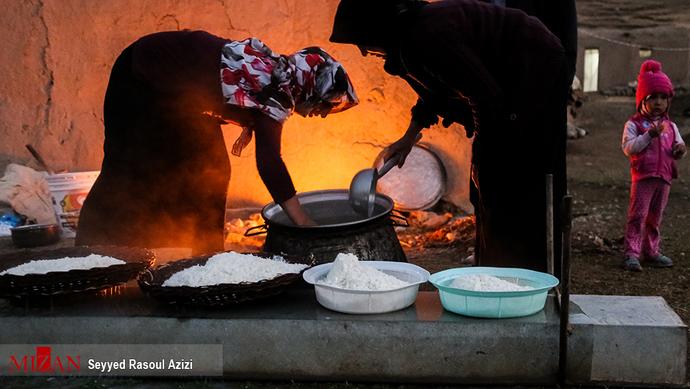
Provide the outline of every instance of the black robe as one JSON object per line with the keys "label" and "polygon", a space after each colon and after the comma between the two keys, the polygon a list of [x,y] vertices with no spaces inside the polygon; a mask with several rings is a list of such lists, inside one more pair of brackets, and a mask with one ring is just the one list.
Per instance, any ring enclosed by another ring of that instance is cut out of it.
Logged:
{"label": "black robe", "polygon": [[[476,259],[479,265],[519,267],[543,271],[547,270],[546,235],[546,174],[554,175],[555,236],[560,237],[562,215],[559,204],[566,191],[566,168],[565,164],[567,80],[568,71],[563,45],[539,20],[520,11],[469,0],[444,0],[427,3],[409,0],[341,0],[336,14],[331,41],[385,49],[386,55],[385,71],[404,78],[419,96],[417,103],[412,109],[412,120],[424,127],[429,127],[442,118],[444,124],[460,123],[474,139],[472,149],[472,178],[470,194],[477,219]],[[560,240],[556,239],[556,264],[560,263]]]}
{"label": "black robe", "polygon": [[[413,111],[413,119],[424,125],[431,125],[440,115],[446,123],[457,122],[464,125],[469,134],[474,134],[470,195],[477,219],[476,259],[479,265],[518,267],[546,271],[546,174],[554,174],[555,236],[559,238],[561,221],[560,200],[566,193],[566,168],[565,164],[567,76],[568,72],[563,48],[558,39],[537,20],[526,16],[523,12],[470,1],[442,1],[422,7],[401,34],[398,55],[390,55],[385,68],[407,80],[420,97]],[[557,238],[555,263],[560,263],[560,244]]]}
{"label": "black robe", "polygon": [[123,51],[113,66],[104,102],[104,123],[105,127],[104,156],[101,171],[81,210],[76,240],[77,245],[109,244],[142,247],[191,247],[194,253],[211,253],[223,250],[223,232],[227,189],[230,177],[230,165],[218,116],[255,129],[257,147],[257,164],[262,177],[273,197],[279,202],[293,196],[295,191],[280,154],[280,137],[282,125],[255,111],[225,105],[222,94],[220,80],[220,53],[227,40],[202,31],[175,31],[157,33],[142,37]]}

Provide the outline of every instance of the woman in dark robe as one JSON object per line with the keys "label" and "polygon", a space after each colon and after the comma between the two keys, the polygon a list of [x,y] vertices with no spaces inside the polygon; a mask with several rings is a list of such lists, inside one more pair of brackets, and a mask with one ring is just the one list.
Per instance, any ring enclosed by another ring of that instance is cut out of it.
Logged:
{"label": "woman in dark robe", "polygon": [[[520,11],[470,0],[450,0],[430,2],[411,0],[341,0],[335,18],[331,42],[356,44],[364,55],[371,54],[385,57],[384,69],[390,74],[404,78],[418,95],[407,132],[387,149],[387,158],[397,158],[401,166],[420,131],[437,123],[441,116],[443,125],[462,124],[469,138],[473,136],[470,199],[475,208],[476,224],[475,258],[478,265],[519,267],[545,271],[547,267],[546,238],[546,174],[554,175],[555,236],[560,237],[560,202],[566,191],[566,173],[565,164],[567,67],[563,47],[558,40],[542,23]],[[560,249],[556,248],[556,264],[560,259]]]}
{"label": "woman in dark robe", "polygon": [[191,247],[195,254],[223,251],[223,233],[227,189],[230,177],[230,165],[220,125],[230,121],[244,128],[232,149],[233,154],[239,154],[255,134],[257,169],[272,198],[285,210],[295,224],[302,225],[314,223],[299,204],[291,178],[281,156],[280,145],[283,122],[294,112],[303,116],[326,115],[344,110],[358,103],[357,98],[344,68],[324,51],[316,47],[306,48],[288,56],[275,54],[256,37],[234,42],[202,31],[157,32],[140,38],[121,53],[112,69],[104,103],[104,157],[100,174],[81,210],[76,245],[110,244],[141,247]]}

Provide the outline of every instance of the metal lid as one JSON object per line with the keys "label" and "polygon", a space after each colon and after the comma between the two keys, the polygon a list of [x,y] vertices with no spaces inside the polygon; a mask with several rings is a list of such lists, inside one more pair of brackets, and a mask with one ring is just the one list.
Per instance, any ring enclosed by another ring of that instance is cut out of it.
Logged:
{"label": "metal lid", "polygon": [[[409,211],[427,209],[436,204],[446,192],[446,174],[445,169],[440,159],[431,149],[423,145],[415,145],[407,157],[404,166],[400,168],[394,168],[378,180],[377,191],[387,195],[393,199],[397,209]],[[382,166],[383,161],[380,153],[375,162],[376,167]]]}

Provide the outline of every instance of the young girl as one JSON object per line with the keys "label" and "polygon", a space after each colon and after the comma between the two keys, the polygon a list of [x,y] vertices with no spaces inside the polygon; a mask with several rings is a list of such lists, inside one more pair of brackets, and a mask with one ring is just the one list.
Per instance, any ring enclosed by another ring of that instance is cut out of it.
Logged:
{"label": "young girl", "polygon": [[625,236],[625,258],[622,265],[625,270],[634,271],[641,271],[640,258],[653,267],[673,267],[673,261],[659,252],[660,234],[659,229],[670,191],[671,180],[677,176],[675,160],[683,157],[686,153],[686,148],[675,123],[671,121],[668,115],[671,98],[673,94],[673,86],[667,75],[662,72],[660,63],[653,60],[646,60],[641,67],[636,95],[636,105],[637,113],[626,122],[622,139],[622,150],[631,160],[631,194]]}

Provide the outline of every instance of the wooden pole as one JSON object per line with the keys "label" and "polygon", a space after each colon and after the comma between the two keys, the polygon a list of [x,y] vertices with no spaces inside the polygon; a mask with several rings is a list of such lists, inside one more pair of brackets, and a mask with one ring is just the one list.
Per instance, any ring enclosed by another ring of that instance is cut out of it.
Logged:
{"label": "wooden pole", "polygon": [[546,177],[546,237],[547,273],[554,275],[554,223],[553,200],[553,174],[547,174]]}
{"label": "wooden pole", "polygon": [[[558,275],[554,274],[555,270],[554,247],[554,220],[553,203],[554,205],[553,196],[553,175],[548,173],[545,177],[546,191],[546,197],[545,201],[546,205],[546,246],[547,268],[548,273],[558,277]],[[556,302],[557,308],[560,312],[561,307],[560,303],[561,295],[559,287],[554,288],[556,296]]]}
{"label": "wooden pole", "polygon": [[560,328],[559,351],[559,380],[561,384],[565,384],[567,376],[567,360],[569,325],[569,304],[570,272],[571,239],[572,221],[572,196],[566,195],[563,199],[563,233],[562,237],[563,245],[563,249],[560,286],[561,295],[560,302]]}

